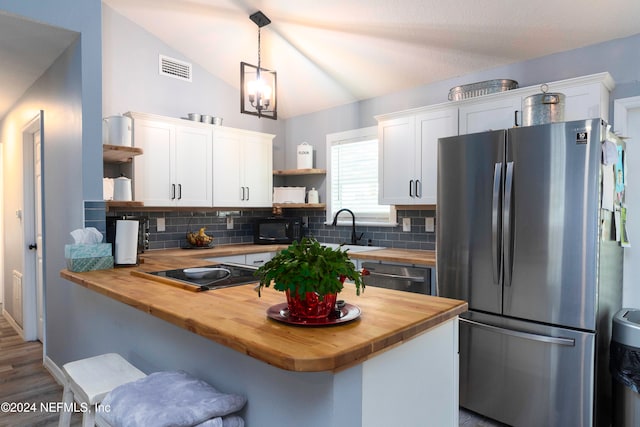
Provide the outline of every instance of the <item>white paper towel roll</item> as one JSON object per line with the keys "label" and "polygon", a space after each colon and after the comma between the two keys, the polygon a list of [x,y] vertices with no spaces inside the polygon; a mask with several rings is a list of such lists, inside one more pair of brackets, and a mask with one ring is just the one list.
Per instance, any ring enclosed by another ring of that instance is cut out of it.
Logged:
{"label": "white paper towel roll", "polygon": [[115,264],[133,265],[137,264],[137,256],[138,234],[139,222],[136,220],[118,220],[116,224],[115,251]]}

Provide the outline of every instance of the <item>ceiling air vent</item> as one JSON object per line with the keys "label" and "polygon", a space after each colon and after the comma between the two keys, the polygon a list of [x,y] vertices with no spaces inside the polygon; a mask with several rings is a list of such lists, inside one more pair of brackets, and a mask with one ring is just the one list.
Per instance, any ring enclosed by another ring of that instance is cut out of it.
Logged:
{"label": "ceiling air vent", "polygon": [[190,82],[192,81],[192,64],[162,55],[159,55],[159,73],[162,75],[171,77]]}

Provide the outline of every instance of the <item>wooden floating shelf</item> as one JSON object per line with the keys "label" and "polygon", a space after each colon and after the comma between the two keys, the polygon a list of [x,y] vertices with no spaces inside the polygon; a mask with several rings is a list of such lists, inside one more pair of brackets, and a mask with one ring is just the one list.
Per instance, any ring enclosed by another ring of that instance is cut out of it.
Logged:
{"label": "wooden floating shelf", "polygon": [[326,174],[326,169],[290,169],[286,170],[274,170],[272,175],[285,176],[308,175],[319,175]]}
{"label": "wooden floating shelf", "polygon": [[107,162],[116,163],[126,163],[131,162],[134,156],[140,155],[144,154],[142,148],[138,147],[121,146],[115,145],[103,144],[103,161]]}
{"label": "wooden floating shelf", "polygon": [[313,204],[303,203],[274,203],[273,206],[275,208],[298,208],[319,209],[326,208],[326,204],[324,203]]}
{"label": "wooden floating shelf", "polygon": [[140,201],[118,201],[108,200],[110,201],[106,201],[106,205],[107,209],[108,210],[112,208],[137,208],[144,207],[144,203]]}

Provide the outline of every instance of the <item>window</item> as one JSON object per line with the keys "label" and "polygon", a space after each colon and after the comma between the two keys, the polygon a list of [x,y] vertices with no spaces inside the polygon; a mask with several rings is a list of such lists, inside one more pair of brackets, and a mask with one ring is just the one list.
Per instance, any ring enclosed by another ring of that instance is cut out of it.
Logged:
{"label": "window", "polygon": [[[337,133],[327,135],[327,163],[328,167],[327,198],[327,223],[332,222],[335,214],[340,209],[347,208],[354,212],[357,223],[382,226],[395,224],[396,220],[395,211],[391,205],[378,205],[378,150],[377,127],[372,127]],[[349,217],[340,215],[341,221],[350,221]]]}

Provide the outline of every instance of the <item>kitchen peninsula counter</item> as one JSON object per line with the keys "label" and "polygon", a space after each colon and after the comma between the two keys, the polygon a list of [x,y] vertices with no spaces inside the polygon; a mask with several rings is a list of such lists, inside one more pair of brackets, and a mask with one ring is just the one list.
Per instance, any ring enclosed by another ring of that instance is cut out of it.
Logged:
{"label": "kitchen peninsula counter", "polygon": [[60,275],[66,279],[238,351],[283,369],[294,371],[336,371],[360,362],[453,318],[466,310],[467,304],[461,301],[370,287],[357,297],[353,285],[346,283],[340,298],[358,306],[362,312],[360,318],[352,322],[331,327],[313,328],[289,326],[267,318],[266,311],[271,306],[285,301],[284,294],[269,288],[263,289],[260,299],[254,289],[255,284],[243,285],[202,292],[194,292],[153,280],[130,275],[132,271],[151,271],[207,265],[211,262],[191,257],[177,257],[164,253],[145,257],[145,262],[138,267],[103,270],[80,273],[63,270]]}
{"label": "kitchen peninsula counter", "polygon": [[304,327],[287,325],[268,318],[266,312],[269,307],[286,301],[283,293],[267,288],[260,299],[251,284],[200,292],[194,292],[146,278],[130,275],[132,271],[153,271],[206,265],[212,255],[190,250],[191,255],[174,256],[170,251],[154,251],[146,255],[141,266],[78,273],[62,270],[60,276],[78,285],[73,303],[80,303],[100,321],[94,333],[100,337],[100,349],[87,349],[89,354],[117,351],[145,372],[183,369],[223,390],[246,395],[249,403],[242,413],[247,425],[266,427],[293,425],[316,427],[344,425],[366,427],[393,425],[414,426],[431,425],[454,426],[458,425],[458,315],[467,309],[466,302],[379,288],[369,287],[359,296],[355,296],[355,287],[348,282],[339,297],[362,309],[360,317],[348,323],[327,327]]}

